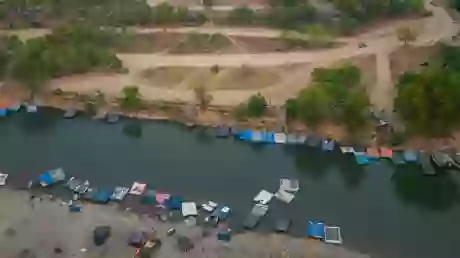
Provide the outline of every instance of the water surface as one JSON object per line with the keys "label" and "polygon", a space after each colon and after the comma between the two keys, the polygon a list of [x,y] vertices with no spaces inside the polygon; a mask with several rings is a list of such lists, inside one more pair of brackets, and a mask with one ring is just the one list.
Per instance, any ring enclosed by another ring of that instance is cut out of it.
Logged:
{"label": "water surface", "polygon": [[41,109],[39,115],[16,114],[0,121],[0,171],[11,174],[11,183],[24,182],[46,169],[62,166],[67,174],[89,179],[92,184],[101,186],[130,185],[135,180],[145,181],[153,188],[181,194],[192,200],[213,200],[230,206],[234,209],[233,224],[237,227],[250,210],[252,198],[262,189],[276,192],[279,179],[283,177],[300,178],[301,190],[290,205],[273,204],[268,217],[262,220],[259,230],[270,230],[274,219],[281,216],[293,217],[292,234],[300,237],[305,230],[306,222],[311,219],[323,220],[329,224],[341,226],[345,246],[377,257],[394,258],[460,258],[460,229],[459,172],[450,171],[437,178],[424,178],[416,167],[396,170],[390,163],[383,161],[364,168],[357,166],[352,159],[339,153],[326,153],[305,147],[250,145],[230,139],[215,139],[209,131],[201,130],[191,131],[176,124],[166,122],[138,121],[134,127],[132,121],[124,121],[114,126],[82,117],[71,120],[61,120],[61,111]]}

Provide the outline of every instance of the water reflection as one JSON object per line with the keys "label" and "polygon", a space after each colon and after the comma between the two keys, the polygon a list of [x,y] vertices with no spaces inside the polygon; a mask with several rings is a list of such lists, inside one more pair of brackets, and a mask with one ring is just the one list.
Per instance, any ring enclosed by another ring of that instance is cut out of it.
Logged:
{"label": "water reflection", "polygon": [[127,136],[133,138],[138,139],[142,137],[142,126],[140,122],[138,121],[131,121],[133,122],[129,122],[123,126],[123,133]]}
{"label": "water reflection", "polygon": [[294,158],[297,169],[301,171],[309,177],[314,180],[318,180],[325,176],[327,170],[326,169],[328,165],[328,161],[330,161],[326,156],[328,155],[317,150],[304,146],[299,146],[294,153]]}
{"label": "water reflection", "polygon": [[402,201],[408,204],[417,206],[422,209],[426,209],[436,211],[444,211],[449,209],[455,205],[459,200],[459,193],[458,186],[454,179],[449,172],[441,173],[436,176],[424,176],[421,172],[419,168],[413,167],[404,167],[404,169],[398,167],[392,177],[392,181],[396,192]]}
{"label": "water reflection", "polygon": [[211,144],[214,140],[214,138],[210,130],[205,127],[198,127],[195,129],[196,133],[195,135],[198,142],[206,144]]}
{"label": "water reflection", "polygon": [[[40,108],[38,113],[34,113],[22,114],[20,118],[17,121],[20,127],[25,133],[30,134],[35,133],[33,134],[47,133],[52,130],[54,130],[59,120],[61,120],[63,113],[62,111],[54,109],[48,110],[47,108],[46,113],[40,112]],[[26,112],[25,110],[20,112]]]}
{"label": "water reflection", "polygon": [[364,167],[359,165],[355,162],[354,157],[351,155],[348,155],[344,156],[346,160],[343,160],[340,164],[340,168],[339,172],[344,181],[345,184],[348,189],[352,190],[358,188],[358,186],[362,183],[365,178],[367,174]]}

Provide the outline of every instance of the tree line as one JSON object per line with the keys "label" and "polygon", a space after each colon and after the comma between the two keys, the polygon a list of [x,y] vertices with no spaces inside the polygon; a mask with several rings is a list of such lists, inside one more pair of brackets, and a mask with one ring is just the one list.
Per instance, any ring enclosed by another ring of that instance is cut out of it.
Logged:
{"label": "tree line", "polygon": [[[165,2],[153,7],[147,4],[146,0],[18,0],[5,0],[0,3],[0,20],[6,23],[9,27],[28,26],[48,27],[56,23],[62,23],[87,22],[93,25],[106,26],[143,26],[156,25],[161,26],[173,24],[190,25],[200,25],[210,19],[216,18],[206,16],[206,12],[191,11],[183,7],[174,7]],[[267,26],[285,29],[292,29],[301,30],[304,25],[320,23],[340,33],[352,33],[362,24],[374,19],[398,16],[423,12],[423,0],[409,0],[405,1],[387,0],[329,0],[338,11],[330,17],[320,12],[306,0],[269,0],[267,10],[256,11],[244,6],[236,8],[230,12],[225,18],[216,20],[217,23],[221,22],[226,24],[243,26],[250,25],[256,25]],[[212,1],[203,1],[204,7],[212,6]]]}
{"label": "tree line", "polygon": [[0,74],[5,78],[10,78],[15,80],[28,87],[33,95],[48,79],[74,74],[85,73],[91,71],[116,71],[122,68],[122,62],[117,57],[115,52],[108,48],[104,32],[99,29],[91,29],[80,26],[63,26],[53,29],[52,33],[43,37],[39,37],[27,40],[23,42],[14,36],[1,39],[0,50]]}

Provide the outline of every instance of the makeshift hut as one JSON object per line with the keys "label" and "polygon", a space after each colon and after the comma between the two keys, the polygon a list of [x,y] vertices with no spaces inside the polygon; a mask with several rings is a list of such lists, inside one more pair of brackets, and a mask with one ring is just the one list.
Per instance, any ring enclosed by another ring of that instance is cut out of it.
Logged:
{"label": "makeshift hut", "polygon": [[335,146],[335,140],[331,139],[326,139],[322,141],[322,145],[321,146],[323,151],[330,152],[334,150]]}
{"label": "makeshift hut", "polygon": [[325,229],[325,233],[324,240],[326,243],[335,244],[342,244],[342,239],[340,229],[340,227],[330,226],[326,226]]}
{"label": "makeshift hut", "polygon": [[0,173],[0,186],[4,186],[6,183],[8,176],[8,174],[6,174]]}
{"label": "makeshift hut", "polygon": [[215,128],[215,136],[218,138],[225,138],[229,137],[230,133],[230,127],[224,125],[220,125]]}
{"label": "makeshift hut", "polygon": [[405,150],[403,154],[405,162],[408,163],[416,163],[418,162],[419,154],[418,152],[411,150]]}
{"label": "makeshift hut", "polygon": [[254,201],[263,204],[268,204],[273,197],[274,195],[271,193],[265,190],[261,190],[254,198]]}
{"label": "makeshift hut", "polygon": [[145,205],[153,204],[155,201],[155,190],[151,189],[149,189],[143,193],[140,201],[142,205],[143,204],[147,204]]}
{"label": "makeshift hut", "polygon": [[71,108],[69,109],[67,109],[64,114],[63,117],[63,118],[68,119],[72,119],[72,118],[76,117],[77,113],[77,111],[75,109]]}
{"label": "makeshift hut", "polygon": [[108,203],[113,192],[112,190],[99,188],[95,188],[92,192],[91,199],[93,202],[101,204],[105,204]]}
{"label": "makeshift hut", "polygon": [[182,208],[181,206],[182,214],[185,217],[192,216],[196,216],[198,213],[196,205],[194,202],[182,202]]}
{"label": "makeshift hut", "polygon": [[285,144],[287,140],[287,135],[284,133],[275,133],[274,136],[274,142],[278,144]]}
{"label": "makeshift hut", "polygon": [[184,198],[181,196],[171,196],[168,201],[167,204],[168,209],[173,210],[181,210],[182,206],[183,201],[184,203]]}
{"label": "makeshift hut", "polygon": [[387,159],[391,159],[393,155],[393,152],[391,148],[383,147],[381,147],[380,150],[380,157],[383,158]]}
{"label": "makeshift hut", "polygon": [[319,239],[324,239],[325,235],[325,226],[323,222],[315,221],[308,221],[307,232],[307,236],[312,238]]}
{"label": "makeshift hut", "polygon": [[134,195],[142,195],[145,191],[147,187],[147,184],[138,182],[134,182],[131,188],[130,189],[129,194]]}
{"label": "makeshift hut", "polygon": [[275,231],[278,232],[283,232],[283,233],[288,231],[292,222],[291,219],[285,218],[280,219],[276,220],[275,225]]}
{"label": "makeshift hut", "polygon": [[126,187],[116,186],[110,198],[111,200],[116,201],[121,201],[125,198],[129,191],[129,188]]}
{"label": "makeshift hut", "polygon": [[47,171],[46,171],[40,175],[38,180],[39,180],[41,186],[44,187],[50,186],[65,179],[65,174],[63,169],[62,168],[59,168]]}

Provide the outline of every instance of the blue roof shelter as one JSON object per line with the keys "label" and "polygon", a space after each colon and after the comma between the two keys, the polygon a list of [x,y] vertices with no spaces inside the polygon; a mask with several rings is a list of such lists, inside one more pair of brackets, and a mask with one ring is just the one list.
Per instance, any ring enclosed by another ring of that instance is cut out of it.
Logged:
{"label": "blue roof shelter", "polygon": [[184,197],[180,196],[171,196],[167,203],[167,207],[171,210],[181,210],[182,206],[182,204],[184,201]]}
{"label": "blue roof shelter", "polygon": [[105,204],[108,202],[109,202],[111,196],[113,192],[113,191],[106,189],[94,189],[91,196],[91,200],[97,203]]}
{"label": "blue roof shelter", "polygon": [[307,236],[313,238],[320,239],[324,239],[325,235],[325,225],[323,222],[315,221],[308,221],[307,232]]}
{"label": "blue roof shelter", "polygon": [[44,185],[48,186],[53,184],[53,180],[51,175],[50,172],[47,171],[43,173],[39,176],[39,182],[43,185]]}

